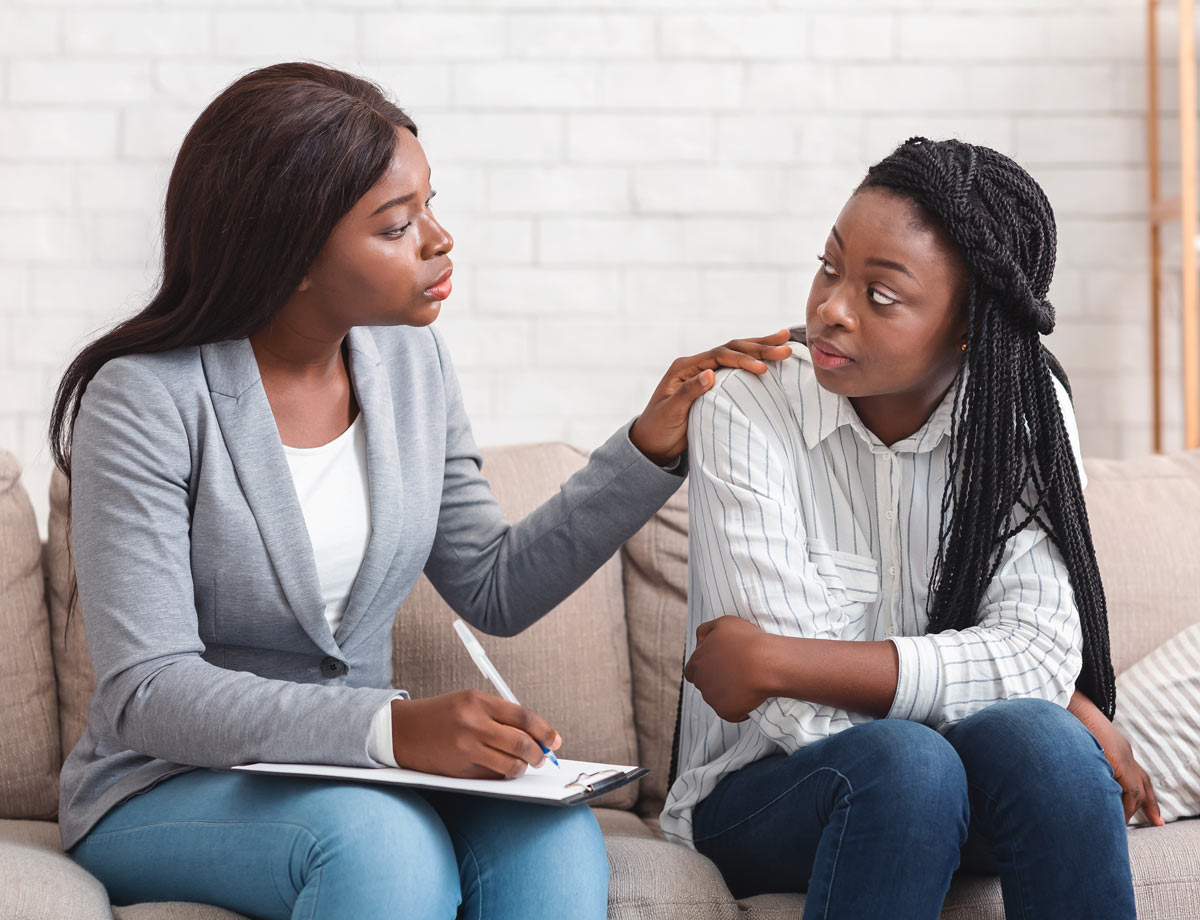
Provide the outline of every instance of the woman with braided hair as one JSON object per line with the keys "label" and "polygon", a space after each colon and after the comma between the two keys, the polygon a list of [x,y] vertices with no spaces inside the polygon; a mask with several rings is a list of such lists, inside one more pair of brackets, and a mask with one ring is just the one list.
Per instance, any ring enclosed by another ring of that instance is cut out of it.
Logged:
{"label": "woman with braided hair", "polygon": [[1124,821],[1139,807],[1160,824],[1150,783],[1109,720],[1116,707],[1104,596],[1087,520],[1075,421],[1064,374],[1040,340],[1055,326],[1048,294],[1057,250],[1053,211],[1038,184],[1009,157],[969,143],[912,138],[869,171],[833,224],[808,298],[806,327],[793,334],[793,356],[760,377],[725,371],[692,409],[690,624],[676,777],[662,817],[666,833],[713,858],[738,898],[768,891],[807,891],[805,917],[937,918],[953,873],[999,874],[1008,917],[1089,918],[1135,916]]}

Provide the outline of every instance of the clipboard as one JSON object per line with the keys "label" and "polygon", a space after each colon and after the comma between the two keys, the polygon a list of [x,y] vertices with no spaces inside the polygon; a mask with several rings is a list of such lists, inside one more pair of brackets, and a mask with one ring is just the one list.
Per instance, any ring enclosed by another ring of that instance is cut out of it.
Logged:
{"label": "clipboard", "polygon": [[301,777],[384,784],[439,791],[454,792],[540,804],[566,806],[588,801],[647,775],[649,770],[641,767],[560,759],[558,769],[548,764],[527,770],[525,774],[514,779],[468,779],[436,775],[408,769],[387,767],[367,768],[297,763],[258,763],[234,766],[233,771],[268,775]]}

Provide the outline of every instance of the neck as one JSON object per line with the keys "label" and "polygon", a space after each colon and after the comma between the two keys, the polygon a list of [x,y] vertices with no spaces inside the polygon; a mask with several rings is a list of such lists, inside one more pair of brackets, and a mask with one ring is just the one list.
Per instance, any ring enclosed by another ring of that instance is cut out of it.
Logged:
{"label": "neck", "polygon": [[251,336],[250,341],[261,371],[265,375],[284,375],[317,380],[344,373],[342,350],[349,330],[329,330],[316,328],[313,324],[298,323],[289,318],[285,310],[278,315],[267,328]]}
{"label": "neck", "polygon": [[945,397],[953,384],[959,370],[956,366],[951,372],[941,374],[933,384],[919,391],[883,394],[866,397],[851,397],[850,401],[864,426],[879,438],[881,442],[889,446],[916,433],[929,419]]}

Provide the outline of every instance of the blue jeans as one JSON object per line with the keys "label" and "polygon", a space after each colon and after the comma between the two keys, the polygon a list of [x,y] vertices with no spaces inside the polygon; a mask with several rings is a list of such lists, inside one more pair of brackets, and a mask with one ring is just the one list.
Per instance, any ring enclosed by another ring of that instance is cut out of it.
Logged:
{"label": "blue jeans", "polygon": [[943,736],[920,723],[885,719],[855,726],[794,753],[769,757],[726,777],[694,811],[693,829],[696,848],[715,861],[736,897],[765,892],[807,891],[804,920],[820,918],[937,918],[954,872],[1000,875],[1006,917],[1103,920],[1136,917],[1120,789],[1098,743],[1076,718],[1056,704],[1031,699],[1000,702],[960,722]]}
{"label": "blue jeans", "polygon": [[572,917],[602,920],[607,916],[608,863],[599,825],[587,806],[544,806],[448,793],[421,793],[397,787],[195,770],[170,779],[112,809],[71,852],[73,859],[101,880],[115,904],[171,900],[209,903],[261,920],[328,920],[332,918],[442,920],[474,920],[512,920],[519,917]]}

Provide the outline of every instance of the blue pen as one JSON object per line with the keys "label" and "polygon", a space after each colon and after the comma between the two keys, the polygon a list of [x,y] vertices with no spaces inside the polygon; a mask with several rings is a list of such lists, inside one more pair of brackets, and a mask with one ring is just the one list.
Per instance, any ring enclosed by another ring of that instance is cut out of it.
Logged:
{"label": "blue pen", "polygon": [[[456,619],[453,624],[456,632],[479,669],[495,688],[500,696],[511,703],[520,705],[517,699],[502,677],[491,662],[482,646],[461,619]],[[558,768],[559,763],[554,753],[538,741],[539,746],[551,762]]]}

